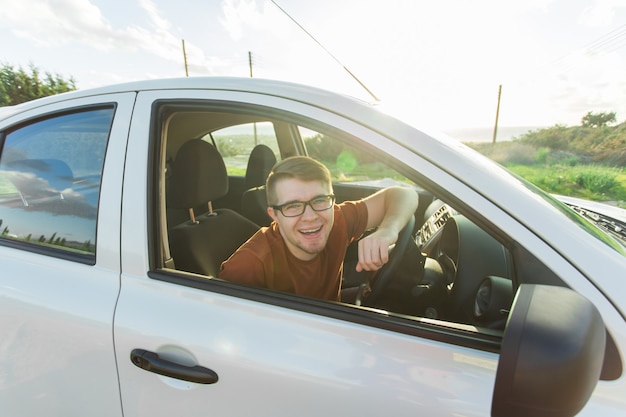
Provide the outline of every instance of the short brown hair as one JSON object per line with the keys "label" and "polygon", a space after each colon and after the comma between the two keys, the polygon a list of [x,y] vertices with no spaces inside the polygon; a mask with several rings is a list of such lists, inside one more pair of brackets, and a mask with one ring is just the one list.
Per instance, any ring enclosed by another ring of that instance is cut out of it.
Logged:
{"label": "short brown hair", "polygon": [[275,164],[268,176],[266,182],[266,187],[267,201],[269,206],[277,204],[276,185],[279,180],[284,179],[289,179],[293,178],[308,182],[318,181],[326,185],[332,185],[331,174],[327,167],[319,162],[307,156],[293,156],[282,160]]}

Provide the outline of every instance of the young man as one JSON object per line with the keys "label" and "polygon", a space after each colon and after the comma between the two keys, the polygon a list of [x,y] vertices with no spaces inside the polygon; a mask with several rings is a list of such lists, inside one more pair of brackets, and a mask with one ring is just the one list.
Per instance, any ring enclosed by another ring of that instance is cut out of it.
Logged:
{"label": "young man", "polygon": [[417,193],[407,187],[388,187],[360,201],[335,204],[330,173],[324,165],[308,157],[297,156],[284,159],[276,164],[268,176],[266,187],[269,214],[274,220],[270,226],[261,229],[237,250],[221,267],[220,278],[234,282],[323,299],[336,301],[340,299],[343,260],[349,244],[360,237],[368,229],[378,227],[374,233],[359,241],[357,271],[376,271],[388,261],[389,246],[395,243],[399,232],[416,210],[418,202]]}

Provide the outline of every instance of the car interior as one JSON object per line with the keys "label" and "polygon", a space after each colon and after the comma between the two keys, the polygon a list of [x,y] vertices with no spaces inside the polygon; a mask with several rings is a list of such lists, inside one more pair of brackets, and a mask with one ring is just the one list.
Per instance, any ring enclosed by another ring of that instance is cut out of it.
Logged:
{"label": "car interior", "polygon": [[[243,111],[224,112],[180,106],[166,110],[164,131],[167,228],[169,248],[176,269],[215,278],[218,274],[220,264],[261,227],[269,225],[271,220],[266,212],[264,181],[275,161],[297,154],[306,154],[323,161],[308,147],[300,124]],[[499,242],[442,201],[405,178],[403,184],[414,188],[419,195],[420,203],[413,222],[406,226],[391,254],[390,262],[376,274],[356,272],[356,244],[348,248],[344,264],[344,288],[360,288],[355,304],[387,310],[406,315],[480,325],[487,328],[502,329],[512,300],[514,268],[510,252]],[[382,187],[379,182],[388,178],[360,178],[356,180],[342,180],[351,173],[343,171],[332,185],[338,202],[361,199]],[[237,134],[236,130],[255,125],[258,130],[254,140],[252,131]],[[484,304],[476,305],[476,293],[484,294]],[[228,148],[238,141],[247,143],[234,151]],[[350,141],[351,138],[332,138],[338,141]]]}
{"label": "car interior", "polygon": [[[337,202],[361,199],[387,185],[398,184],[414,188],[419,195],[419,205],[414,217],[401,233],[386,265],[374,274],[355,271],[357,252],[355,242],[346,252],[342,287],[346,294],[357,294],[341,301],[351,305],[417,321],[471,334],[479,334],[490,340],[486,348],[497,351],[517,286],[522,282],[565,286],[557,276],[523,248],[488,231],[488,227],[470,218],[423,186],[409,179],[411,172],[372,153],[357,138],[294,116],[243,108],[216,109],[206,105],[176,103],[162,105],[154,130],[161,145],[161,166],[153,168],[160,174],[161,193],[166,197],[154,201],[166,214],[161,221],[162,238],[160,268],[173,269],[216,281],[221,263],[260,228],[268,226],[271,220],[266,212],[264,181],[275,162],[293,155],[308,155],[326,164],[333,175],[333,188]],[[604,378],[610,379],[621,374],[621,362],[617,358],[618,368],[605,367]],[[372,166],[364,173],[360,171],[364,166]]]}

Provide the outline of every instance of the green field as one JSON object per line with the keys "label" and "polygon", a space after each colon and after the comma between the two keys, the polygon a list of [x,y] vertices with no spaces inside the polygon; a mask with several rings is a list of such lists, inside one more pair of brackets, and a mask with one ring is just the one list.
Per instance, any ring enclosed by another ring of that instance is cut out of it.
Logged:
{"label": "green field", "polygon": [[626,203],[626,124],[623,123],[614,127],[570,127],[558,126],[527,133],[511,141],[496,143],[468,143],[468,145],[547,192],[597,201],[604,201],[624,207]]}
{"label": "green field", "polygon": [[595,165],[579,165],[575,166],[557,165],[530,165],[509,164],[506,168],[546,191],[551,193],[597,201],[610,201],[623,207],[626,200],[626,174],[622,168],[614,168]]}

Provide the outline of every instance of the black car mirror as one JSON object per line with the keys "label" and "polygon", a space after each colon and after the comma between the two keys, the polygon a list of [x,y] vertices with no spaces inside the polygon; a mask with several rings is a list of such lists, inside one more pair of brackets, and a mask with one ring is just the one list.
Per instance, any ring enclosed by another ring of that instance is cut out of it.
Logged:
{"label": "black car mirror", "polygon": [[589,300],[567,288],[553,286],[522,284],[516,294],[504,333],[496,377],[491,413],[493,417],[532,416],[536,417],[559,416],[574,416],[584,407],[598,382],[603,364],[606,339],[606,330],[599,312]]}

